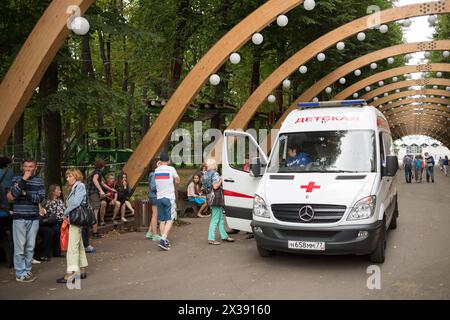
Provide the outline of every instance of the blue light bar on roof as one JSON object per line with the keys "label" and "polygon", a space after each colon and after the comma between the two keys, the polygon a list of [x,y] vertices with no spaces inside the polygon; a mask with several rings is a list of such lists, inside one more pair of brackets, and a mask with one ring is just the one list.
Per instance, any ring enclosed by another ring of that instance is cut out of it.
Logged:
{"label": "blue light bar on roof", "polygon": [[298,103],[298,107],[304,108],[307,107],[327,107],[346,106],[367,105],[367,104],[366,100],[362,99],[357,99],[359,100],[343,100],[333,101],[313,102],[306,102]]}

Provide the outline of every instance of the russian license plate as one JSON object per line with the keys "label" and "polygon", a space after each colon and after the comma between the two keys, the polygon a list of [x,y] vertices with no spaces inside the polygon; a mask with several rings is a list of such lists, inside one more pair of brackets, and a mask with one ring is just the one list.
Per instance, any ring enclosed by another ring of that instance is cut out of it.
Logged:
{"label": "russian license plate", "polygon": [[289,249],[308,250],[325,251],[325,242],[317,242],[297,241],[288,241],[288,247]]}

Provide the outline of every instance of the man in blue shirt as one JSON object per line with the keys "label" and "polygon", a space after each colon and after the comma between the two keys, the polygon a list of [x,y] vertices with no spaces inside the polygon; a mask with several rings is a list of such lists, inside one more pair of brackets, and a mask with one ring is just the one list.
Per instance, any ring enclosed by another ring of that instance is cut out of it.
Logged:
{"label": "man in blue shirt", "polygon": [[309,155],[309,154],[303,152],[297,153],[297,148],[294,146],[288,148],[288,157],[286,161],[286,167],[298,167],[302,166],[304,167],[311,163],[311,159]]}

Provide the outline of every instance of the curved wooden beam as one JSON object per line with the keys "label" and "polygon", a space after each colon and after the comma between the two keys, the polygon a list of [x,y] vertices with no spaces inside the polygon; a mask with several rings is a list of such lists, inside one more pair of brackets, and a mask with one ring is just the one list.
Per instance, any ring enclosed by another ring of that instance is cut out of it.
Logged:
{"label": "curved wooden beam", "polygon": [[411,65],[399,67],[380,72],[359,81],[346,88],[346,89],[337,94],[333,99],[340,100],[345,99],[354,93],[359,91],[366,87],[374,84],[381,80],[385,80],[392,77],[401,75],[409,73],[426,72],[441,71],[446,72],[450,72],[450,64],[446,63],[432,63],[434,64],[429,64]]}
{"label": "curved wooden beam", "polygon": [[376,17],[381,24],[390,22],[406,18],[432,14],[441,14],[450,12],[450,2],[439,1],[419,4],[410,5],[387,9],[368,16],[362,17],[333,30],[309,44],[292,56],[273,72],[252,94],[239,111],[228,127],[230,129],[244,129],[251,118],[270,93],[285,79],[300,66],[337,42],[353,35],[368,28],[367,22]]}
{"label": "curved wooden beam", "polygon": [[[424,90],[414,90],[400,91],[402,92],[392,94],[385,97],[380,98],[376,101],[373,101],[369,104],[373,106],[373,107],[377,107],[384,104],[397,99],[412,96],[420,95],[431,96],[431,95],[442,96],[450,97],[450,91],[435,89],[426,89]],[[441,99],[442,103],[449,104],[450,104],[450,100],[448,99]]]}
{"label": "curved wooden beam", "polygon": [[388,104],[382,107],[379,107],[379,110],[383,112],[383,111],[398,107],[398,106],[405,105],[413,103],[426,103],[441,104],[445,104],[445,99],[425,97],[418,97],[416,98],[411,98],[405,99],[401,101],[397,101],[391,104]]}
{"label": "curved wooden beam", "polygon": [[414,86],[429,86],[433,85],[442,86],[450,86],[450,79],[434,78],[421,78],[423,79],[407,80],[392,83],[376,89],[362,96],[361,99],[368,101],[373,98],[377,96],[382,95],[388,92],[407,87]]}
{"label": "curved wooden beam", "polygon": [[67,27],[67,20],[71,14],[67,13],[67,9],[73,5],[78,6],[82,15],[95,0],[53,0],[37,23],[16,57],[0,85],[0,108],[2,115],[0,118],[0,148],[5,144],[13,129],[16,123],[21,116],[45,72],[64,42],[71,32]]}
{"label": "curved wooden beam", "polygon": [[236,51],[247,42],[255,32],[259,31],[276,19],[278,15],[282,14],[303,3],[303,0],[270,0],[249,15],[218,41],[202,58],[187,75],[173,94],[137,147],[126,164],[124,170],[128,175],[130,185],[134,186],[144,172],[151,160],[157,153],[171,133],[174,128],[183,115],[187,107],[196,96],[211,74],[217,71],[224,62],[229,58],[230,54]]}

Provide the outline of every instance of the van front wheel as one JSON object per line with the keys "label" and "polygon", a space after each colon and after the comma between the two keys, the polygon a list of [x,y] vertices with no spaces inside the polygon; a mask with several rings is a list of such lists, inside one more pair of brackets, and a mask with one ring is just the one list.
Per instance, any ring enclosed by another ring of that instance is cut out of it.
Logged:
{"label": "van front wheel", "polygon": [[273,250],[269,250],[261,247],[259,246],[257,246],[257,248],[258,252],[261,257],[270,257],[274,255],[274,251]]}
{"label": "van front wheel", "polygon": [[375,249],[370,255],[370,261],[376,263],[384,263],[385,259],[386,239],[386,229],[385,224],[386,224],[385,220],[383,220],[382,229],[380,233],[380,236],[378,240],[377,245]]}

